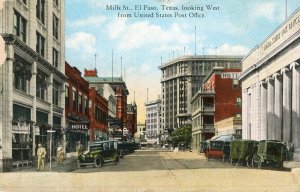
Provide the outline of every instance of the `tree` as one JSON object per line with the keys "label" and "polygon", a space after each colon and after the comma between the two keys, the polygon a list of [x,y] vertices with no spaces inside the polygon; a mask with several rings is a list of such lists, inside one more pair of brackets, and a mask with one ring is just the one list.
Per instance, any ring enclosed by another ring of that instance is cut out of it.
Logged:
{"label": "tree", "polygon": [[186,146],[187,146],[191,144],[192,134],[192,129],[191,125],[186,125],[184,126],[179,128],[175,130],[172,134],[173,142],[175,146],[177,146],[179,142],[185,142]]}

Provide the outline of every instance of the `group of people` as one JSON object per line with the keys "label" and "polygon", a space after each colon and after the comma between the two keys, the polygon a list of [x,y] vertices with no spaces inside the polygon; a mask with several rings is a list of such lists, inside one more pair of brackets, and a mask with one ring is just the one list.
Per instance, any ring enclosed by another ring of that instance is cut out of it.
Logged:
{"label": "group of people", "polygon": [[[46,148],[40,143],[38,144],[37,155],[37,170],[40,171],[44,170],[45,166],[45,160],[47,152],[46,153]],[[57,162],[58,164],[62,164],[65,158],[65,153],[64,153],[62,145],[59,145],[56,152],[56,156]],[[76,148],[77,154],[78,156],[84,153],[84,148],[80,141],[79,140]]]}

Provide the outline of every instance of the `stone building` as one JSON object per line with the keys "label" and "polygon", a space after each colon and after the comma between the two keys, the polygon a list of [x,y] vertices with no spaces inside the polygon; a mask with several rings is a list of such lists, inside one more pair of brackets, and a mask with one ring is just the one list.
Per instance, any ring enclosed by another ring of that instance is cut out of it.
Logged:
{"label": "stone building", "polygon": [[161,99],[156,99],[158,100],[149,101],[145,103],[146,109],[146,137],[148,140],[149,141],[154,141],[157,143],[155,144],[160,144],[160,141],[163,140],[162,137],[161,120]]}
{"label": "stone building", "polygon": [[47,147],[48,153],[50,148],[49,141],[50,136],[47,131],[50,129],[56,130],[53,135],[54,143],[62,142],[65,125],[65,121],[64,110],[65,106],[64,91],[64,83],[66,78],[64,74],[65,60],[65,55],[64,50],[65,46],[64,27],[64,0],[58,1],[50,1],[40,0],[34,1],[16,0],[4,1],[4,6],[0,13],[0,32],[5,42],[5,48],[7,56],[5,62],[0,64],[0,145],[2,148],[0,151],[0,171],[8,171],[13,167],[30,164],[34,161],[37,144],[41,143]]}
{"label": "stone building", "polygon": [[300,161],[300,131],[299,127],[300,123],[300,68],[299,64],[300,60],[300,10],[298,9],[287,19],[272,33],[258,46],[253,49],[245,58],[242,62],[242,73],[240,78],[242,85],[242,109],[243,131],[243,138],[248,139],[262,140],[267,139],[274,139],[283,141],[289,145],[293,144],[295,148],[294,160]]}
{"label": "stone building", "polygon": [[242,60],[242,56],[233,56],[211,55],[204,55],[202,56],[182,56],[163,64],[159,67],[162,73],[161,80],[162,89],[161,92],[162,99],[161,100],[162,116],[162,120],[161,124],[164,131],[165,136],[170,135],[173,130],[187,124],[191,124],[191,100],[194,95],[199,90],[202,85],[203,80],[210,71],[215,67],[221,67],[233,69],[240,69],[241,67],[240,61]]}

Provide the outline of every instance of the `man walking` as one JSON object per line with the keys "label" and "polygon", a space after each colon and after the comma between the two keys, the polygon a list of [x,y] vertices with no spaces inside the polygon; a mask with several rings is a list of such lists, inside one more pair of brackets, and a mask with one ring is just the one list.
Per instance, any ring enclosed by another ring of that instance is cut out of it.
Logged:
{"label": "man walking", "polygon": [[38,146],[37,154],[38,160],[38,165],[37,169],[38,171],[43,170],[44,170],[45,160],[46,153],[46,149],[39,143]]}

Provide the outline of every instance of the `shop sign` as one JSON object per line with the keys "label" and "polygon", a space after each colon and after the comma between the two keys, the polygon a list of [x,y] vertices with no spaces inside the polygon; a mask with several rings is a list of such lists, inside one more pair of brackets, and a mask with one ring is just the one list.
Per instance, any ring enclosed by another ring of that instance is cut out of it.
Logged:
{"label": "shop sign", "polygon": [[14,133],[25,134],[29,134],[30,132],[30,124],[22,123],[18,123],[18,125],[13,125],[12,128],[12,132]]}
{"label": "shop sign", "polygon": [[225,79],[224,78],[234,79],[238,79],[240,75],[240,72],[236,73],[238,72],[223,72],[225,73],[221,73],[221,78]]}
{"label": "shop sign", "polygon": [[87,123],[71,123],[69,127],[69,129],[76,131],[88,131],[89,127]]}
{"label": "shop sign", "polygon": [[40,135],[40,127],[39,126],[35,126],[35,135]]}

